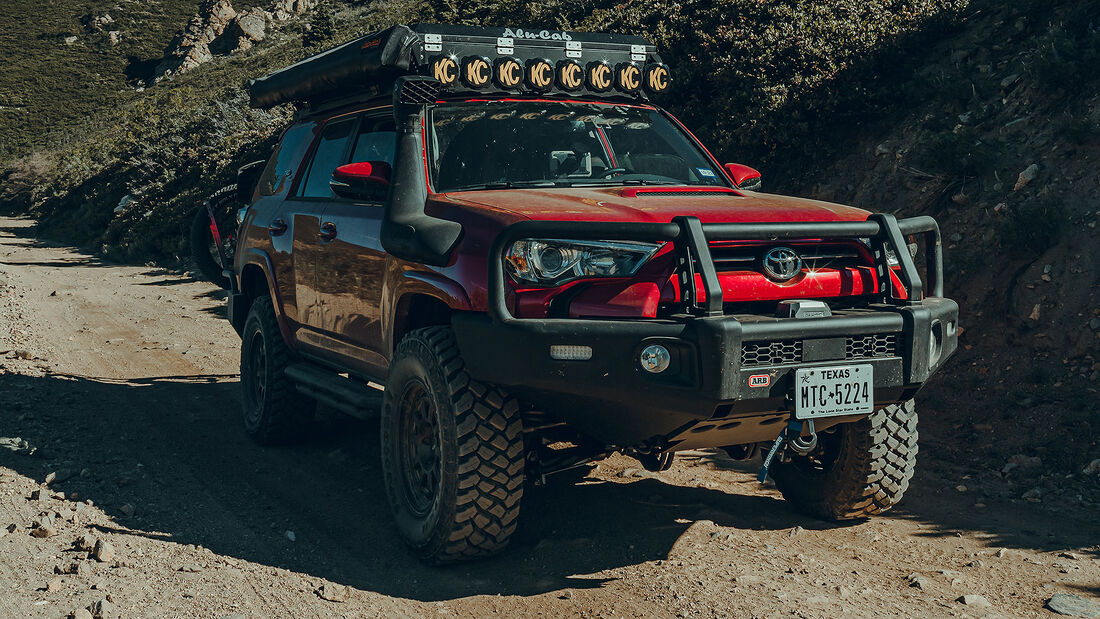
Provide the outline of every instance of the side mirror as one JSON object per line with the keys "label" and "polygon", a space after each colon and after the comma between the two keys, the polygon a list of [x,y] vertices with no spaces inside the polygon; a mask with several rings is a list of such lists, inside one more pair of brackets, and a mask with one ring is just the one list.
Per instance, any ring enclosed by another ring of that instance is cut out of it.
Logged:
{"label": "side mirror", "polygon": [[378,161],[370,161],[347,164],[339,167],[333,172],[330,187],[335,194],[340,197],[355,200],[378,200],[384,197],[389,188],[392,169],[389,163]]}
{"label": "side mirror", "polygon": [[729,176],[739,188],[748,191],[761,191],[762,187],[762,182],[761,173],[755,169],[745,165],[734,163],[728,163],[724,166]]}

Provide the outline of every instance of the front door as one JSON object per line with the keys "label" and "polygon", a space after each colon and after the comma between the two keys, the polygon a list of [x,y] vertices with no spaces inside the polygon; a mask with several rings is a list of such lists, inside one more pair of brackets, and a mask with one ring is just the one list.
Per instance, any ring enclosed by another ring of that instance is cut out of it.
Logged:
{"label": "front door", "polygon": [[[334,233],[334,238],[325,242],[317,265],[326,275],[319,279],[321,297],[324,307],[331,313],[332,321],[326,324],[331,336],[337,339],[344,358],[339,360],[341,364],[368,376],[384,376],[388,363],[383,348],[381,307],[383,298],[387,256],[381,245],[380,236],[385,189],[380,189],[377,195],[354,201],[337,199],[329,203],[322,215],[322,225]],[[363,116],[347,161],[352,163],[368,161],[392,163],[395,149],[395,127],[391,112],[387,110],[367,113]]]}

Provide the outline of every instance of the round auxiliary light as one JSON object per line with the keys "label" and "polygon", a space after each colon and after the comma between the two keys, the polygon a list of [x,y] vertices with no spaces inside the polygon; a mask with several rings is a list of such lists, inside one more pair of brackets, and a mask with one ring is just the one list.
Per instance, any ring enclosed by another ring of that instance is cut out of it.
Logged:
{"label": "round auxiliary light", "polygon": [[533,59],[527,61],[525,68],[525,83],[530,89],[541,92],[549,91],[552,87],[554,79],[554,68],[550,61],[546,59]]}
{"label": "round auxiliary light", "polygon": [[587,64],[586,77],[586,82],[589,89],[595,92],[605,92],[611,89],[613,85],[614,75],[614,71],[610,64],[604,61],[594,61]]}
{"label": "round auxiliary light", "polygon": [[671,360],[671,356],[669,350],[663,346],[658,344],[654,344],[646,347],[642,352],[640,356],[640,363],[643,369],[651,373],[660,373],[666,370],[670,366]]}
{"label": "round auxiliary light", "polygon": [[459,66],[457,60],[449,56],[436,56],[430,60],[429,65],[430,74],[435,79],[445,86],[450,86],[456,83],[459,77]]}
{"label": "round auxiliary light", "polygon": [[642,85],[642,69],[635,62],[625,62],[617,65],[615,71],[615,85],[616,89],[626,94],[633,94],[638,92]]}
{"label": "round auxiliary light", "polygon": [[670,74],[667,66],[662,63],[656,63],[645,66],[643,85],[647,91],[652,94],[658,94],[664,92],[668,87],[670,83]]}
{"label": "round auxiliary light", "polygon": [[572,59],[558,61],[557,68],[557,84],[561,89],[572,92],[580,90],[584,84],[585,71],[580,62]]}
{"label": "round auxiliary light", "polygon": [[461,78],[464,84],[472,88],[482,88],[488,86],[492,77],[492,68],[489,58],[482,56],[471,56],[463,59]]}
{"label": "round auxiliary light", "polygon": [[523,68],[519,60],[513,57],[500,57],[494,61],[493,70],[493,81],[498,87],[509,90],[517,90],[522,86],[524,75]]}

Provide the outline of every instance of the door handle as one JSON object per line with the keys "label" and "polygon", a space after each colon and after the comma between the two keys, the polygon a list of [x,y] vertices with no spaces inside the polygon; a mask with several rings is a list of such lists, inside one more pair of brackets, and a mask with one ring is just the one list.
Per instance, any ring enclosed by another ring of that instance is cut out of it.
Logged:
{"label": "door handle", "polygon": [[279,236],[285,233],[288,229],[288,225],[286,221],[282,219],[273,220],[268,227],[269,232],[271,236]]}
{"label": "door handle", "polygon": [[337,235],[337,227],[331,222],[325,222],[320,227],[320,232],[317,234],[321,241],[326,242],[334,240]]}

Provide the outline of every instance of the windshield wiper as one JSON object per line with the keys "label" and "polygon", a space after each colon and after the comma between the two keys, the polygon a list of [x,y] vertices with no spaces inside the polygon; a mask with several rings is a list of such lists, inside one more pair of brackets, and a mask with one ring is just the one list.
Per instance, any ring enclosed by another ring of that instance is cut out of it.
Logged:
{"label": "windshield wiper", "polygon": [[572,186],[584,187],[589,186],[602,187],[611,186],[634,185],[677,185],[683,183],[675,181],[663,181],[643,179],[623,179],[619,180],[611,179],[606,181],[588,182],[575,182]]}
{"label": "windshield wiper", "polygon": [[445,189],[446,192],[455,191],[465,191],[488,190],[520,188],[530,188],[553,187],[566,186],[554,181],[542,180],[537,181],[499,181],[480,184],[474,184]]}

